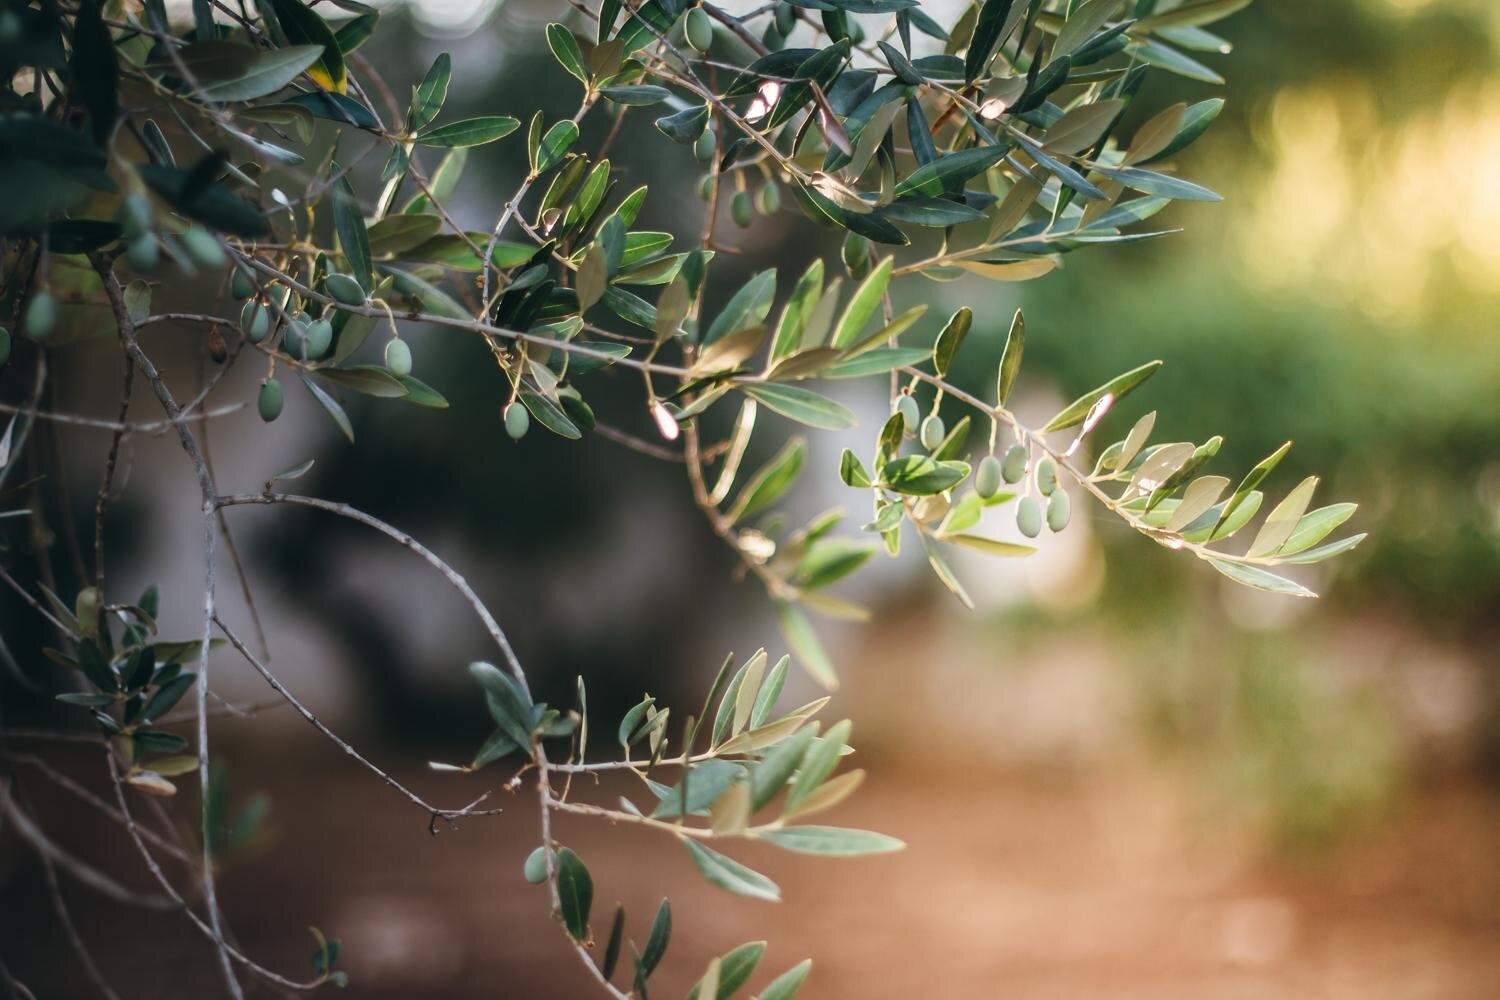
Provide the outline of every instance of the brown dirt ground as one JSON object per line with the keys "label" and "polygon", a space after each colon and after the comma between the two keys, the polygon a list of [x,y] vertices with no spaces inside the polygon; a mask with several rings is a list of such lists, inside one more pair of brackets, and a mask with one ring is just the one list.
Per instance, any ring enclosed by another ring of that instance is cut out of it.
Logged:
{"label": "brown dirt ground", "polygon": [[[656,996],[682,995],[710,956],[749,938],[770,940],[764,970],[751,985],[809,955],[816,963],[804,995],[827,998],[994,997],[1013,998],[1322,998],[1479,1000],[1500,996],[1500,803],[1491,793],[1463,784],[1417,792],[1390,821],[1315,859],[1269,861],[1245,832],[1215,819],[1175,776],[1139,763],[1047,777],[1001,769],[955,773],[867,760],[873,775],[859,796],[827,821],[880,828],[909,842],[901,854],[865,859],[814,860],[759,847],[734,853],[779,881],[786,901],[778,906],[730,897],[699,880],[683,850],[658,834],[568,819],[558,834],[590,863],[596,883],[595,925],[606,925],[616,899],[627,904],[627,932],[640,940],[661,894],[672,896],[677,928]],[[517,797],[503,817],[473,820],[433,838],[425,820],[323,745],[299,745],[285,756],[238,764],[246,786],[273,792],[275,844],[225,871],[222,891],[241,944],[268,964],[301,976],[311,951],[308,923],[342,938],[351,999],[417,996],[570,998],[596,995],[545,914],[544,891],[524,884],[518,870],[536,835],[530,794]],[[208,952],[177,916],[146,915],[98,902],[70,885],[80,928],[124,998],[218,995]],[[7,836],[0,839],[0,954],[42,998],[92,995],[48,911],[34,859]],[[120,872],[131,859],[121,834],[77,823],[64,840],[70,848]],[[443,801],[459,799],[474,779],[438,780],[412,768],[410,777]],[[97,765],[93,755],[76,759],[80,774]],[[609,801],[623,786],[605,786],[597,801]]]}

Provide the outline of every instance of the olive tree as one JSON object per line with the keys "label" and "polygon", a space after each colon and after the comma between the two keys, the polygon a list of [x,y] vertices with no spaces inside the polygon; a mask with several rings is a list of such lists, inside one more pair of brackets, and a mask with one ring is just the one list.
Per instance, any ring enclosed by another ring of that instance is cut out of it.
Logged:
{"label": "olive tree", "polygon": [[[3,580],[56,634],[49,658],[73,671],[58,697],[96,734],[115,794],[93,804],[128,835],[164,906],[181,910],[214,953],[230,996],[247,977],[297,991],[340,980],[336,941],[320,938],[311,978],[268,968],[235,946],[214,892],[223,808],[212,782],[210,654],[239,655],[297,712],[433,825],[496,814],[492,790],[534,790],[541,825],[523,876],[547,888],[546,914],[606,995],[644,998],[671,936],[669,903],[627,936],[625,912],[597,913],[590,869],[551,833],[559,812],[645,827],[677,842],[707,880],[727,892],[776,901],[777,883],[731,856],[744,840],[820,855],[878,854],[903,846],[887,834],[808,822],[857,790],[864,772],[846,768],[851,722],[820,723],[830,698],[787,708],[780,697],[794,667],[833,690],[837,672],[814,627],[815,616],[861,620],[866,610],[829,590],[872,558],[915,544],[956,600],[970,601],[948,558],[956,546],[1007,559],[1027,556],[1083,502],[1240,584],[1298,598],[1312,595],[1279,568],[1321,561],[1356,546],[1362,535],[1327,541],[1355,506],[1311,506],[1317,478],[1300,482],[1258,519],[1281,449],[1237,479],[1205,472],[1221,441],[1153,441],[1154,412],[1136,418],[1112,444],[1094,442],[1160,361],[1112,376],[1035,427],[1009,408],[1029,333],[1017,312],[1002,346],[969,341],[973,308],[928,317],[928,282],[1032,281],[1077,250],[1165,237],[1150,221],[1170,203],[1216,201],[1216,193],[1177,174],[1172,159],[1212,124],[1223,101],[1137,108],[1144,81],[1157,72],[1222,83],[1207,61],[1228,44],[1208,28],[1249,0],[982,0],[941,25],[915,0],[775,0],[737,14],[706,0],[569,0],[543,34],[577,109],[555,120],[496,95],[494,113],[456,121],[444,108],[455,66],[441,55],[404,98],[360,52],[380,16],[357,0],[192,0],[192,23],[174,23],[161,1],[5,0],[0,19],[6,86],[0,120],[4,269],[0,358],[31,373],[0,440],[0,486],[17,496],[19,459],[38,420],[91,426],[110,442],[96,502],[93,572],[61,594],[50,571]],[[222,493],[199,441],[209,422],[249,402],[223,398],[224,373],[245,362],[265,369],[254,406],[274,422],[287,392],[309,394],[346,436],[357,431],[340,400],[359,393],[399,406],[447,407],[441,388],[424,382],[407,334],[419,327],[428,341],[476,337],[494,363],[495,435],[553,434],[558,447],[591,432],[682,468],[705,523],[765,591],[790,655],[727,656],[695,706],[667,706],[648,696],[618,720],[591,716],[582,676],[571,706],[538,703],[501,624],[456,567],[395,526],[343,504],[283,490],[305,465],[268,477],[261,493]],[[358,522],[454,588],[490,634],[498,661],[468,666],[496,728],[470,761],[432,767],[475,777],[468,804],[434,804],[383,770],[321,721],[222,616],[215,598],[226,561],[238,565],[224,527],[246,505],[295,506]],[[155,429],[174,434],[197,481],[199,516],[182,541],[202,543],[201,633],[175,641],[157,634],[158,591],[123,596],[103,565],[104,535],[122,441]],[[776,507],[808,461],[804,437],[792,434],[761,468],[742,468],[751,436],[850,429],[854,414],[815,384],[858,379],[889,395],[889,416],[860,450],[844,450],[836,473],[867,514],[850,530],[838,510],[789,526]],[[610,164],[607,147],[623,127],[702,167],[702,227],[686,235],[635,227],[649,189]],[[765,269],[734,288],[715,276],[740,227],[791,210],[841,234],[843,252],[790,275]],[[83,324],[93,335],[75,349],[122,358],[123,378],[114,419],[44,409],[49,353]],[[529,167],[486,230],[468,230],[450,212],[471,148],[523,142]],[[170,879],[156,859],[165,848],[136,818],[147,796],[169,796],[195,782],[204,814],[193,887]],[[197,327],[214,375],[191,397],[165,379],[140,334],[164,322]],[[763,942],[682,960],[704,969],[694,994],[728,998],[755,975]],[[587,396],[606,377],[634,383],[658,441],[598,421]],[[196,283],[212,306],[201,314],[158,311],[152,301],[164,281]],[[580,777],[612,770],[640,777],[639,795],[600,804]],[[964,348],[994,366],[992,389],[967,392],[948,377]],[[55,863],[47,832],[2,788],[7,823]],[[810,966],[804,961],[760,987],[765,1000],[796,995]],[[985,508],[1013,511],[1019,542],[977,532]],[[578,148],[586,117],[612,123],[598,149]],[[131,399],[144,391],[162,416],[132,422]],[[8,562],[40,531],[5,534]],[[26,506],[4,512],[17,527],[42,515]]]}

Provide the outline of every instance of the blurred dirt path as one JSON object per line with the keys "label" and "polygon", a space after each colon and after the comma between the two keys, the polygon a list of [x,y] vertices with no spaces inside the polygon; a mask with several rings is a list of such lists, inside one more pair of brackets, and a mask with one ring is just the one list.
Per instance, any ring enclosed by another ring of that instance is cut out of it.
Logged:
{"label": "blurred dirt path", "polygon": [[[866,760],[873,774],[859,797],[825,821],[883,829],[909,841],[905,853],[866,859],[812,859],[761,848],[733,852],[780,883],[786,902],[779,906],[734,898],[701,882],[682,849],[659,835],[568,819],[558,834],[590,864],[596,883],[594,924],[606,927],[616,899],[628,905],[627,933],[641,940],[660,895],[671,894],[677,927],[655,996],[681,996],[711,955],[763,936],[771,943],[757,985],[808,955],[816,959],[807,997],[894,1000],[920,997],[1047,998],[1464,1000],[1500,997],[1500,802],[1489,792],[1463,787],[1419,793],[1389,824],[1313,862],[1259,861],[1247,839],[1221,827],[1168,776],[1131,764],[1086,776],[1024,776],[1001,770],[952,775]],[[535,828],[530,794],[512,800],[513,811],[431,837],[422,818],[318,744],[272,760],[231,753],[239,788],[272,791],[275,846],[226,870],[222,892],[243,946],[272,966],[301,974],[312,950],[308,923],[340,938],[351,986],[341,998],[588,998],[595,994],[546,919],[544,893],[519,877]],[[214,983],[207,954],[175,918],[143,917],[96,903],[75,889],[81,929],[125,997],[197,997]],[[31,860],[10,843],[0,854],[0,926],[5,960],[44,997],[87,996],[86,983],[53,925]],[[462,799],[474,779],[437,780],[408,767],[412,778],[443,801]],[[93,829],[69,843],[85,856],[125,855]],[[600,802],[629,786],[599,788]]]}

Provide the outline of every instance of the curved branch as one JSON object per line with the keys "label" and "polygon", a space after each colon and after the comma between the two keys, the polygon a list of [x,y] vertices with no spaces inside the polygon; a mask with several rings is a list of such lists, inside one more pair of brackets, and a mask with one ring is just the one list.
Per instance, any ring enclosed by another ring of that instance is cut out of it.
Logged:
{"label": "curved branch", "polygon": [[431,804],[362,755],[358,750],[331,730],[309,709],[251,652],[243,641],[215,614],[214,623],[238,652],[267,682],[279,695],[320,732],[339,747],[348,755],[430,815],[450,821],[461,817],[500,814],[503,810],[499,808],[479,810],[474,807],[489,797],[488,791],[469,805],[456,809],[446,809]]}

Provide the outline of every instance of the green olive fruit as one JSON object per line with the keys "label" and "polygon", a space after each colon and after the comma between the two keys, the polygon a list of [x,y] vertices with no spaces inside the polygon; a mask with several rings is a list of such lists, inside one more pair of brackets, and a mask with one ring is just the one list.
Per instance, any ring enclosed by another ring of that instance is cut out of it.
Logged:
{"label": "green olive fruit", "polygon": [[936,450],[942,443],[947,434],[944,422],[940,416],[934,414],[929,416],[921,423],[920,438],[922,445],[930,451]]}
{"label": "green olive fruit", "polygon": [[857,47],[865,41],[866,36],[863,27],[858,21],[850,20],[848,23],[848,35],[852,46]]}
{"label": "green olive fruit", "polygon": [[307,338],[310,321],[303,317],[290,319],[283,333],[281,348],[288,355],[296,359],[305,360],[308,356]]}
{"label": "green olive fruit", "polygon": [[994,455],[987,455],[979,464],[975,473],[975,488],[980,497],[987,499],[994,497],[1000,490],[1002,483],[1002,469],[1000,461]]}
{"label": "green olive fruit", "polygon": [[699,183],[698,192],[700,199],[706,202],[711,201],[713,197],[714,185],[714,176],[711,172],[703,175]]}
{"label": "green olive fruit", "polygon": [[860,277],[869,269],[869,251],[872,243],[865,237],[852,232],[846,235],[842,249],[842,260],[850,274],[855,277]]}
{"label": "green olive fruit", "polygon": [[408,375],[412,369],[412,353],[406,342],[400,339],[394,338],[387,342],[384,352],[385,365],[394,375],[401,376]]}
{"label": "green olive fruit", "polygon": [[1059,489],[1054,492],[1049,499],[1046,511],[1046,518],[1049,529],[1054,532],[1060,532],[1067,526],[1070,516],[1071,503],[1067,491]]}
{"label": "green olive fruit", "polygon": [[133,241],[151,232],[153,220],[152,208],[149,198],[143,194],[136,193],[127,195],[123,200],[116,218],[122,228],[122,233],[128,241]]}
{"label": "green olive fruit", "polygon": [[735,223],[742,228],[750,226],[753,220],[754,212],[751,198],[747,191],[738,191],[734,194],[731,204],[731,216]]}
{"label": "green olive fruit", "polygon": [[138,273],[150,273],[157,268],[160,258],[160,248],[156,236],[148,232],[132,239],[127,245],[125,256],[131,268]]}
{"label": "green olive fruit", "polygon": [[903,418],[903,429],[905,434],[915,434],[921,421],[920,411],[916,399],[909,395],[902,395],[897,405],[897,410]]}
{"label": "green olive fruit", "polygon": [[75,598],[75,604],[74,613],[80,625],[86,630],[92,630],[97,624],[100,608],[99,590],[91,586],[80,589]]}
{"label": "green olive fruit", "polygon": [[784,36],[789,36],[795,26],[796,16],[791,4],[787,3],[776,4],[773,18],[773,22],[777,30]]}
{"label": "green olive fruit", "polygon": [[197,225],[188,228],[181,236],[182,241],[189,254],[201,265],[211,269],[223,267],[227,262],[227,256],[219,239],[207,230]]}
{"label": "green olive fruit", "polygon": [[523,873],[526,881],[534,885],[543,884],[547,879],[547,848],[540,846],[532,851],[525,860],[523,867]]}
{"label": "green olive fruit", "polygon": [[1041,531],[1042,515],[1040,504],[1034,496],[1028,495],[1021,498],[1016,508],[1016,519],[1018,528],[1022,534],[1029,538],[1036,538]]}
{"label": "green olive fruit", "polygon": [[230,288],[232,297],[238,300],[248,299],[255,291],[255,286],[250,274],[241,268],[236,268],[232,275]]}
{"label": "green olive fruit", "polygon": [[269,332],[271,324],[271,313],[269,307],[252,299],[246,303],[242,310],[240,318],[240,328],[251,343],[259,343],[264,340]]}
{"label": "green olive fruit", "polygon": [[695,141],[693,147],[694,155],[699,162],[710,162],[715,155],[717,142],[715,130],[708,128]]}
{"label": "green olive fruit", "polygon": [[57,302],[47,290],[40,290],[33,294],[28,304],[23,317],[23,329],[27,336],[35,340],[43,340],[54,330],[57,319]]}
{"label": "green olive fruit", "polygon": [[503,419],[507,434],[514,440],[518,441],[522,439],[528,431],[530,423],[530,415],[524,405],[516,401],[507,404],[503,411]]}
{"label": "green olive fruit", "polygon": [[761,214],[768,216],[775,214],[781,208],[781,198],[779,186],[775,182],[767,181],[759,190],[757,194],[757,207]]}
{"label": "green olive fruit", "polygon": [[321,318],[306,324],[305,345],[307,360],[317,360],[323,358],[328,352],[332,344],[333,334],[332,326],[329,320]]}
{"label": "green olive fruit", "polygon": [[0,366],[2,366],[8,361],[11,351],[11,336],[7,328],[0,325]]}
{"label": "green olive fruit", "polygon": [[1006,452],[1002,461],[1002,474],[1005,482],[1011,484],[1018,483],[1025,475],[1029,457],[1027,449],[1019,443],[1010,447]]}
{"label": "green olive fruit", "polygon": [[1037,487],[1043,495],[1051,496],[1057,484],[1057,468],[1055,460],[1049,456],[1044,456],[1039,460],[1036,470]]}
{"label": "green olive fruit", "polygon": [[713,40],[713,29],[712,22],[707,12],[700,7],[695,7],[687,12],[684,24],[684,35],[689,45],[699,53],[707,53],[711,47]]}
{"label": "green olive fruit", "polygon": [[348,305],[361,305],[365,303],[366,297],[364,290],[357,280],[350,275],[341,273],[330,273],[325,280],[325,287],[329,295],[341,304]]}
{"label": "green olive fruit", "polygon": [[767,25],[762,37],[762,42],[769,51],[780,51],[785,45],[786,37],[779,32],[774,23]]}
{"label": "green olive fruit", "polygon": [[258,398],[258,410],[263,421],[271,422],[277,419],[282,411],[284,401],[282,388],[278,380],[274,378],[269,378],[262,384]]}

